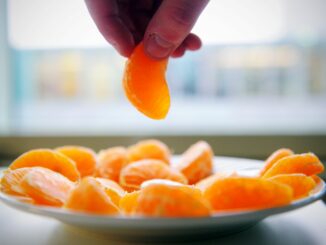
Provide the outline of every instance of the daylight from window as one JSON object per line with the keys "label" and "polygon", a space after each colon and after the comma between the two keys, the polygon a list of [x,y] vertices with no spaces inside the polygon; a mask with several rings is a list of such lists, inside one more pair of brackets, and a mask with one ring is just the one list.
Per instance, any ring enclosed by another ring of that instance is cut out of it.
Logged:
{"label": "daylight from window", "polygon": [[326,132],[326,25],[326,2],[321,0],[268,0],[264,1],[254,0],[229,0],[211,1],[192,31],[203,39],[203,48],[197,52],[190,52],[180,59],[170,59],[168,68],[167,77],[172,98],[171,111],[165,121],[153,121],[138,113],[129,103],[125,97],[121,83],[125,60],[104,40],[97,30],[88,13],[83,1],[74,0],[68,1],[8,0],[8,15],[6,27],[9,41],[10,68],[1,68],[7,69],[11,80],[10,86],[0,84],[3,89],[10,89],[10,99],[8,119],[11,123],[9,127],[0,129],[1,134],[100,134],[149,134],[154,132],[158,134],[261,134],[317,134]]}

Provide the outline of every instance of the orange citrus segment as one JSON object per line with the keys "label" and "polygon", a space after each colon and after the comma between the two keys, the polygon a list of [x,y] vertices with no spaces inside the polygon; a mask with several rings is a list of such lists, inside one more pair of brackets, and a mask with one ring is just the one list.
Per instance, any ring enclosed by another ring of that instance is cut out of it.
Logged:
{"label": "orange citrus segment", "polygon": [[18,157],[8,168],[12,170],[25,167],[42,167],[50,169],[61,174],[65,176],[69,179],[73,181],[79,180],[80,176],[74,161],[62,154],[58,152],[48,149],[38,149],[36,150],[32,150],[25,153]]}
{"label": "orange citrus segment", "polygon": [[194,184],[200,180],[212,174],[213,168],[213,152],[209,144],[203,141],[200,141],[190,147],[181,157],[180,161],[175,167],[187,177],[189,184]]}
{"label": "orange citrus segment", "polygon": [[203,194],[204,196],[209,202],[215,211],[238,210],[257,209],[268,208],[287,204],[291,202],[293,195],[292,189],[289,186],[268,180],[259,178],[239,177],[231,177],[229,178],[224,178],[218,179],[205,190]]}
{"label": "orange citrus segment", "polygon": [[270,180],[285,184],[289,186],[293,189],[293,198],[295,199],[307,196],[310,192],[312,190],[313,190],[316,185],[316,184],[313,178],[305,175],[303,174],[280,174],[282,175],[277,175],[270,178],[268,179]]}
{"label": "orange citrus segment", "polygon": [[298,154],[292,155],[282,158],[275,163],[262,177],[264,178],[268,178],[277,175],[281,174],[302,173],[309,176],[314,175],[320,173],[324,170],[324,166],[323,165],[320,161],[317,156],[312,153],[307,153],[303,154]]}
{"label": "orange citrus segment", "polygon": [[125,93],[129,100],[140,112],[153,119],[161,119],[165,118],[169,110],[170,104],[170,98],[169,91],[165,77],[165,72],[167,67],[168,59],[159,61],[151,58],[145,54],[142,41],[135,49],[126,63],[123,80],[123,82]]}
{"label": "orange citrus segment", "polygon": [[121,198],[119,203],[119,207],[123,213],[127,215],[131,215],[133,214],[136,207],[138,198],[140,193],[140,191],[132,191],[134,192],[127,193]]}
{"label": "orange citrus segment", "polygon": [[319,182],[320,184],[322,180],[319,176],[316,175],[312,175],[310,176],[318,186]]}
{"label": "orange citrus segment", "polygon": [[141,189],[144,189],[151,185],[166,185],[180,187],[183,191],[188,193],[195,197],[200,198],[202,198],[203,197],[202,192],[200,189],[193,185],[182,184],[182,183],[170,180],[164,179],[151,179],[153,180],[148,180],[143,182],[141,185]]}
{"label": "orange citrus segment", "polygon": [[95,176],[110,179],[119,182],[119,178],[120,174],[122,168],[127,165],[127,150],[123,147],[112,147],[114,148],[109,148],[105,150],[101,150],[98,155],[98,164],[95,171]]}
{"label": "orange citrus segment", "polygon": [[80,146],[65,146],[54,149],[71,159],[76,163],[76,166],[81,176],[82,177],[92,175],[95,169],[96,163],[96,155],[94,151],[92,149]]}
{"label": "orange citrus segment", "polygon": [[144,216],[161,217],[193,217],[206,216],[210,215],[210,209],[208,203],[202,198],[198,198],[197,194],[192,194],[188,188],[187,192],[182,186],[169,185],[163,184],[151,184],[141,190],[139,196],[137,200],[137,205],[135,209],[135,214]]}
{"label": "orange citrus segment", "polygon": [[176,186],[187,186],[189,185],[182,184],[179,182],[174,181],[166,179],[153,179],[145,181],[141,184],[140,188],[143,189],[150,185],[160,184]]}
{"label": "orange citrus segment", "polygon": [[20,185],[25,194],[33,199],[36,203],[41,205],[60,206],[65,202],[71,190],[75,187],[73,182],[68,179],[64,176],[58,173],[46,168],[40,167],[35,167],[25,175]]}
{"label": "orange citrus segment", "polygon": [[115,205],[119,206],[119,202],[121,198],[125,195],[125,192],[120,185],[113,181],[108,179],[100,178],[95,178],[102,186],[104,189],[106,193],[111,199]]}
{"label": "orange citrus segment", "polygon": [[157,179],[167,179],[179,182],[184,184],[187,183],[187,180],[183,174],[176,170],[171,168],[163,162],[159,160],[151,159],[147,159],[145,160],[141,160],[130,164],[123,168],[120,175],[120,185],[125,188],[129,188],[135,190],[139,189],[141,184],[146,180]]}
{"label": "orange citrus segment", "polygon": [[263,176],[266,172],[268,170],[279,160],[282,158],[289,156],[294,154],[292,150],[285,148],[281,148],[272,153],[266,160],[264,166],[261,170],[260,172],[260,176]]}
{"label": "orange citrus segment", "polygon": [[141,141],[136,144],[129,147],[127,152],[128,162],[132,162],[144,159],[155,159],[160,160],[168,164],[169,164],[171,154],[169,148],[162,142],[157,140],[151,139],[152,140],[147,140]]}
{"label": "orange citrus segment", "polygon": [[216,173],[212,175],[209,175],[211,176],[205,178],[201,180],[195,184],[196,188],[200,189],[201,191],[205,191],[206,189],[218,179],[230,177],[237,177],[237,174],[235,173]]}
{"label": "orange citrus segment", "polygon": [[25,167],[27,168],[21,168],[13,170],[9,170],[9,169],[5,171],[3,176],[1,180],[1,191],[7,194],[14,195],[25,195],[25,194],[20,185],[23,179],[27,173],[33,169],[34,168]]}
{"label": "orange citrus segment", "polygon": [[98,214],[118,214],[119,210],[118,208],[107,194],[105,190],[101,184],[94,178],[90,177],[84,177],[81,181],[77,187],[71,192],[66,203],[65,204],[65,208],[70,209],[76,211],[91,213]]}

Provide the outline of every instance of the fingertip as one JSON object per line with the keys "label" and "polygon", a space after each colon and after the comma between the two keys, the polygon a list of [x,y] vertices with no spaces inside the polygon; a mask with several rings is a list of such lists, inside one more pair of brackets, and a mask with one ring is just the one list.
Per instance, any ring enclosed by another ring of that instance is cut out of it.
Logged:
{"label": "fingertip", "polygon": [[196,35],[192,33],[190,33],[186,38],[184,41],[184,43],[188,50],[194,51],[200,49],[202,45],[201,39]]}
{"label": "fingertip", "polygon": [[171,57],[176,58],[182,57],[185,53],[186,51],[186,49],[184,45],[182,45],[178,47],[171,55]]}

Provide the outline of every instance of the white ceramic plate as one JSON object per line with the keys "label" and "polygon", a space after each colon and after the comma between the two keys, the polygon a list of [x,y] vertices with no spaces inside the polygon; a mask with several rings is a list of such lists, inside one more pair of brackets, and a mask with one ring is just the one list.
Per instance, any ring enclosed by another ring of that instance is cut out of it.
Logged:
{"label": "white ceramic plate", "polygon": [[[195,218],[137,218],[115,217],[84,214],[67,211],[62,209],[36,206],[20,202],[0,192],[0,200],[10,206],[19,210],[56,219],[66,224],[96,232],[106,233],[111,237],[124,240],[161,241],[165,239],[189,239],[203,235],[203,237],[209,237],[229,234],[243,230],[255,224],[268,216],[285,212],[305,206],[317,200],[326,193],[325,183],[321,182],[309,197],[301,199],[286,206],[255,211],[237,212],[229,212],[217,215],[213,217]],[[215,171],[231,172],[236,171],[243,175],[251,176],[256,174],[262,166],[262,161],[246,159],[223,157],[215,157],[214,161],[215,165]],[[173,162],[177,162],[177,157],[175,157]]]}

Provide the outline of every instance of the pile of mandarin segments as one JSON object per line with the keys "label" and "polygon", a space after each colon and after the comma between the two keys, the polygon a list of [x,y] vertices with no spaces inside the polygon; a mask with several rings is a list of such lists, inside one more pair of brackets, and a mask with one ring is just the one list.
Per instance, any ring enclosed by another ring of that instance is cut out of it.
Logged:
{"label": "pile of mandarin segments", "polygon": [[171,150],[163,142],[156,140],[144,140],[126,148],[121,146],[106,149],[96,153],[91,149],[79,146],[65,146],[54,149],[37,149],[26,152],[13,161],[1,179],[1,191],[13,198],[32,205],[50,206],[76,212],[101,215],[136,217],[198,217],[215,215],[221,212],[232,211],[248,211],[287,205],[310,194],[321,180],[317,175],[324,170],[323,163],[312,153],[296,154],[288,149],[280,149],[271,154],[258,174],[254,177],[242,176],[235,172],[231,173],[213,172],[213,159],[214,155],[210,145],[204,141],[200,141],[189,147],[181,156],[178,161],[171,165]]}

